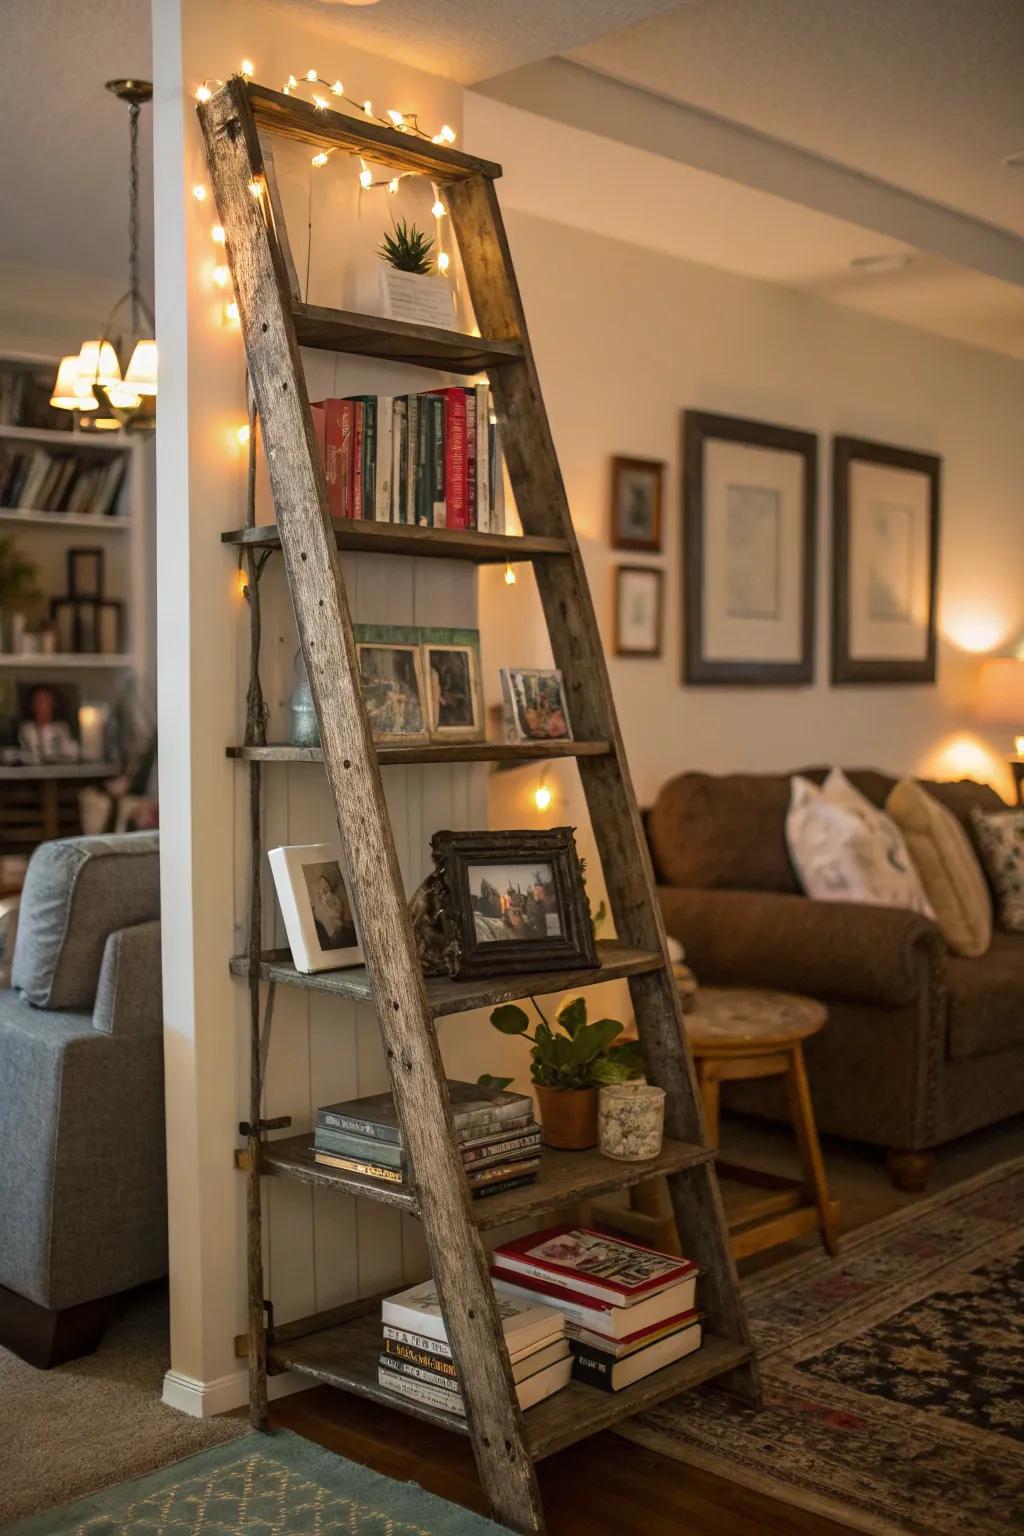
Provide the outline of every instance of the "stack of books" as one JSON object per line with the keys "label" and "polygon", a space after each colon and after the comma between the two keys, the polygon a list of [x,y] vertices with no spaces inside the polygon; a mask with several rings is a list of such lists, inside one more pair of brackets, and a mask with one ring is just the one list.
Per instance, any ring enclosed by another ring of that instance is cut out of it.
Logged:
{"label": "stack of books", "polygon": [[[380,1385],[406,1398],[464,1416],[465,1407],[458,1374],[450,1348],[434,1282],[429,1280],[382,1301],[383,1344],[377,1372]],[[531,1298],[523,1301],[496,1284],[495,1292],[520,1407],[524,1411],[568,1385],[573,1364],[563,1315]]]}
{"label": "stack of books", "polygon": [[115,503],[125,471],[125,459],[123,453],[110,460],[98,459],[95,454],[77,455],[63,451],[50,451],[12,443],[0,445],[0,508],[69,513],[102,517],[116,513]]}
{"label": "stack of books", "polygon": [[510,1241],[494,1250],[491,1274],[508,1295],[553,1307],[563,1314],[573,1355],[573,1379],[609,1391],[621,1390],[700,1348],[701,1326],[695,1306],[698,1266],[693,1262],[585,1228],[561,1226]]}
{"label": "stack of books", "polygon": [[362,395],[313,403],[311,409],[323,460],[331,517],[505,533],[504,486],[497,429],[490,417],[489,386],[485,383],[470,387],[456,386],[403,396]]}
{"label": "stack of books", "polygon": [[[526,1095],[488,1089],[472,1084],[448,1080],[447,1087],[468,1182],[473,1196],[479,1198],[536,1181],[540,1161],[540,1128],[533,1116],[531,1099]],[[319,1108],[314,1135],[314,1157],[317,1162],[333,1168],[396,1184],[406,1182],[407,1160],[392,1094],[388,1092]]]}

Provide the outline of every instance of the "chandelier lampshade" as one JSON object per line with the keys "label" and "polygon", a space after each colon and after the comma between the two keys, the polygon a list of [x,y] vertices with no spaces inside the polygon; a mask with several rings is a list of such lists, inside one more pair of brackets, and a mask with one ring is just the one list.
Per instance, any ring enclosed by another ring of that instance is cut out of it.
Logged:
{"label": "chandelier lampshade", "polygon": [[140,339],[136,344],[124,376],[124,385],[131,385],[136,394],[142,396],[155,396],[157,392],[157,374],[158,350],[155,340]]}
{"label": "chandelier lampshade", "polygon": [[90,381],[82,379],[80,353],[63,357],[60,362],[57,377],[49,404],[54,408],[83,411],[92,411],[98,409],[98,402],[92,391]]}
{"label": "chandelier lampshade", "polygon": [[79,365],[81,378],[86,384],[107,388],[122,383],[120,366],[115,349],[108,340],[92,340],[83,343],[79,356]]}

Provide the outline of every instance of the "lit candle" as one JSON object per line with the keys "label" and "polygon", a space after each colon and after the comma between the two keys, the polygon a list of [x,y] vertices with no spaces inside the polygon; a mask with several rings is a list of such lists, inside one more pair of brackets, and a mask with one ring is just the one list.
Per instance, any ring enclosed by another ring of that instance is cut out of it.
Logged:
{"label": "lit candle", "polygon": [[107,705],[81,705],[78,711],[78,722],[81,756],[85,761],[102,761],[103,754],[105,729],[109,713]]}

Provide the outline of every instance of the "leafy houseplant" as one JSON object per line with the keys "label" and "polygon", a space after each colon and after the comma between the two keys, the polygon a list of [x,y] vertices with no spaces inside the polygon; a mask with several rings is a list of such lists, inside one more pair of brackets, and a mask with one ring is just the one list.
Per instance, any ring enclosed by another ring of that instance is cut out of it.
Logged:
{"label": "leafy houseplant", "polygon": [[378,256],[396,270],[424,275],[432,272],[433,262],[431,256],[434,240],[419,230],[414,223],[410,228],[404,219],[393,224],[393,232],[384,234],[382,243],[378,250]]}
{"label": "leafy houseplant", "polygon": [[[522,1008],[508,1003],[493,1010],[490,1023],[503,1034],[524,1036],[531,1044],[531,1078],[537,1092],[545,1143],[553,1148],[582,1149],[596,1145],[598,1089],[603,1085],[623,1082],[642,1075],[643,1065],[639,1046],[634,1042],[615,1044],[624,1027],[619,1021],[607,1018],[588,1023],[586,999],[581,996],[562,1002],[551,1024],[532,999],[540,1020],[532,1036],[528,1032],[531,1019]],[[502,1090],[513,1080],[484,1074],[478,1080],[481,1085]]]}
{"label": "leafy houseplant", "polygon": [[27,604],[38,600],[40,594],[36,585],[37,567],[22,555],[16,540],[11,536],[0,536],[0,651],[3,650],[3,629],[7,613],[14,612],[19,604]]}

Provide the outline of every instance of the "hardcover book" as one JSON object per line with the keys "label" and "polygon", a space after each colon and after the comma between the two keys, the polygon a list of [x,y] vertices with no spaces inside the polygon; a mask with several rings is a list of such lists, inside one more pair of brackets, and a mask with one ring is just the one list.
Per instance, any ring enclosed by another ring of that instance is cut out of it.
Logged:
{"label": "hardcover book", "polygon": [[700,1347],[702,1334],[701,1323],[695,1322],[689,1326],[674,1332],[622,1358],[573,1342],[572,1347],[573,1360],[572,1375],[574,1379],[606,1391],[618,1391],[694,1352]]}
{"label": "hardcover book", "polygon": [[527,1277],[518,1277],[492,1263],[491,1276],[506,1294],[525,1302],[531,1298],[543,1302],[562,1313],[568,1323],[573,1323],[604,1340],[622,1340],[673,1317],[692,1311],[695,1297],[695,1278],[684,1280],[664,1291],[624,1307],[569,1291],[563,1287]]}
{"label": "hardcover book", "polygon": [[[382,1322],[384,1326],[422,1335],[427,1338],[447,1342],[447,1335],[435,1284],[431,1278],[382,1301]],[[564,1321],[551,1309],[533,1298],[521,1298],[510,1294],[497,1284],[494,1288],[506,1343],[510,1350],[523,1351],[530,1345],[536,1347],[539,1342],[564,1329]]]}
{"label": "hardcover book", "polygon": [[697,1275],[696,1263],[583,1227],[559,1226],[512,1240],[495,1249],[494,1260],[508,1275],[533,1278],[624,1308]]}
{"label": "hardcover book", "polygon": [[[508,1121],[520,1119],[526,1114],[532,1115],[532,1102],[527,1095],[486,1089],[478,1085],[447,1079],[447,1087],[456,1129],[479,1138],[492,1131],[500,1131]],[[318,1109],[316,1125],[400,1144],[401,1137],[392,1093],[389,1091],[331,1105]]]}

